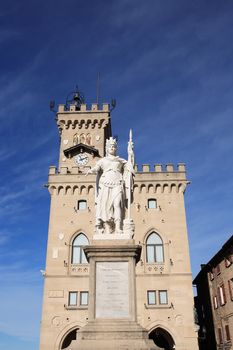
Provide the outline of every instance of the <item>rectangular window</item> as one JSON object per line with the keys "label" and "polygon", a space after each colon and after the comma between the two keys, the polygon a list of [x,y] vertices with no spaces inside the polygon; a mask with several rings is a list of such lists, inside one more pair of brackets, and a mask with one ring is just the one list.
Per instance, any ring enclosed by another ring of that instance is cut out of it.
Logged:
{"label": "rectangular window", "polygon": [[68,305],[71,306],[76,306],[77,304],[77,292],[69,292],[69,296]]}
{"label": "rectangular window", "polygon": [[229,256],[225,258],[225,265],[227,268],[231,265],[232,261],[231,263],[231,257]]}
{"label": "rectangular window", "polygon": [[222,332],[220,328],[218,328],[218,332],[219,342],[220,344],[223,343]]}
{"label": "rectangular window", "polygon": [[88,305],[88,292],[81,291],[80,294],[80,304],[81,306],[85,306]]}
{"label": "rectangular window", "polygon": [[221,272],[220,268],[220,264],[218,264],[215,269],[215,273],[218,274],[222,273]]}
{"label": "rectangular window", "polygon": [[226,305],[226,297],[225,292],[224,285],[220,285],[222,286],[218,287],[219,291],[220,304],[222,307],[225,303]]}
{"label": "rectangular window", "polygon": [[231,280],[228,280],[228,284],[230,297],[233,302],[233,279],[229,279]]}
{"label": "rectangular window", "polygon": [[168,304],[167,291],[165,290],[160,290],[159,293],[159,302],[161,305]]}
{"label": "rectangular window", "polygon": [[230,326],[226,325],[225,326],[226,340],[229,341],[231,340],[229,327]]}
{"label": "rectangular window", "polygon": [[218,307],[218,301],[217,296],[214,296],[213,299],[214,309],[217,309]]}
{"label": "rectangular window", "polygon": [[157,203],[156,199],[148,199],[148,209],[156,209],[157,207]]}
{"label": "rectangular window", "polygon": [[214,278],[214,275],[212,271],[209,272],[209,278],[211,282]]}
{"label": "rectangular window", "polygon": [[85,200],[79,200],[78,203],[78,210],[83,210],[87,209],[87,201]]}
{"label": "rectangular window", "polygon": [[148,305],[156,305],[156,291],[147,291],[147,301]]}

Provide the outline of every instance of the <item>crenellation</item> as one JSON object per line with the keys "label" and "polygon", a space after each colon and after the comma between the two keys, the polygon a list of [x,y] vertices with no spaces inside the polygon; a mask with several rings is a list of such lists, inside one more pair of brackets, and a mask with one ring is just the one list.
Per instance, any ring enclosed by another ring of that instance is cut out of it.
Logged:
{"label": "crenellation", "polygon": [[76,105],[72,104],[70,106],[70,112],[75,112],[76,110]]}
{"label": "crenellation", "polygon": [[174,170],[174,165],[170,163],[169,162],[166,166],[166,171],[169,172],[173,172]]}
{"label": "crenellation", "polygon": [[57,172],[57,167],[55,166],[50,166],[49,169],[49,175],[55,175]]}
{"label": "crenellation", "polygon": [[154,167],[155,172],[162,172],[162,165],[160,164],[155,164]]}
{"label": "crenellation", "polygon": [[58,104],[58,113],[62,113],[65,112],[65,105],[64,104],[60,104],[59,106]]}
{"label": "crenellation", "polygon": [[91,108],[92,111],[98,111],[98,104],[96,103],[92,103]]}
{"label": "crenellation", "polygon": [[60,174],[63,175],[67,174],[68,172],[68,168],[66,167],[60,167]]}
{"label": "crenellation", "polygon": [[75,175],[78,175],[80,172],[80,170],[78,166],[75,166],[71,168],[71,173]]}
{"label": "crenellation", "polygon": [[110,111],[110,107],[108,103],[103,103],[103,111],[108,112]]}
{"label": "crenellation", "polygon": [[86,105],[85,103],[80,105],[80,109],[79,110],[75,104],[70,104],[68,109],[64,104],[59,104],[57,114],[61,113],[66,114],[70,114],[70,112],[77,114],[83,113],[84,112],[88,113],[95,112],[101,113],[102,112],[110,112],[110,105],[107,103],[103,103],[102,106],[100,104],[96,103],[92,103],[91,106]]}
{"label": "crenellation", "polygon": [[181,172],[185,172],[186,170],[185,163],[178,163],[178,171]]}
{"label": "crenellation", "polygon": [[142,171],[145,172],[150,172],[150,165],[148,164],[143,164],[142,167]]}
{"label": "crenellation", "polygon": [[[141,182],[141,179],[143,179],[143,182],[159,181],[170,181],[168,182],[181,181],[187,183],[185,171],[175,170],[171,171],[150,171],[150,166],[147,164],[144,164],[141,172],[137,164],[135,167],[135,176],[136,174],[135,181]],[[55,167],[49,167],[49,174],[52,182],[52,178],[57,180],[54,181],[61,181],[58,177],[67,174],[69,177],[71,182],[75,182],[77,176],[84,176],[86,171],[88,167],[73,166],[70,168],[64,166],[60,167],[60,171]]]}
{"label": "crenellation", "polygon": [[81,112],[83,112],[87,110],[87,105],[85,104],[81,104],[80,109]]}
{"label": "crenellation", "polygon": [[168,163],[164,168],[162,164],[155,164],[153,168],[153,170],[151,170],[151,168],[150,164],[142,164],[142,170],[140,170],[140,165],[135,165],[135,172],[139,172],[162,173],[174,173],[185,172],[185,165],[184,163],[180,163],[177,165],[177,169],[175,169],[174,164],[170,163]]}

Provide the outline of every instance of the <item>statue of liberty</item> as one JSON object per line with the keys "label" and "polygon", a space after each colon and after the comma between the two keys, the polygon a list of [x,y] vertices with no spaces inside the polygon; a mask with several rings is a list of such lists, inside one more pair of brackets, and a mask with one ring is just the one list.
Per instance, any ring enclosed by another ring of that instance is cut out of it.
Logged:
{"label": "statue of liberty", "polygon": [[130,208],[134,171],[133,167],[134,165],[134,158],[132,137],[132,133],[130,131],[130,140],[128,144],[128,161],[117,156],[117,143],[115,139],[111,137],[106,140],[106,156],[98,161],[92,169],[88,170],[87,174],[93,173],[97,173],[96,184],[96,229],[97,233],[114,233],[118,234],[122,233],[123,223],[125,216],[125,210],[128,202]]}

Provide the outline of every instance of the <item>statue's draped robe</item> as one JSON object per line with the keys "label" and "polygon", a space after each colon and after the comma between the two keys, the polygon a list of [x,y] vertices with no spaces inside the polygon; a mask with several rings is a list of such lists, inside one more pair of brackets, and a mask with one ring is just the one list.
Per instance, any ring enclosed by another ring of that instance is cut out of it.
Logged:
{"label": "statue's draped robe", "polygon": [[103,222],[109,222],[118,220],[122,221],[124,216],[124,212],[126,195],[125,185],[129,176],[132,176],[132,172],[126,160],[122,159],[117,156],[113,156],[109,157],[105,157],[97,162],[96,166],[92,168],[92,172],[97,172],[97,181],[96,188],[97,186],[96,201],[96,219],[98,223],[101,220]]}

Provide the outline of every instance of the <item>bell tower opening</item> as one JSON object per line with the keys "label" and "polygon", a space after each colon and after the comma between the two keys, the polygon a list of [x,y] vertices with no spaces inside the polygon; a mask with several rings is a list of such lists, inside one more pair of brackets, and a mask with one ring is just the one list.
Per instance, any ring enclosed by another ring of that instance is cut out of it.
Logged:
{"label": "bell tower opening", "polygon": [[155,329],[149,334],[149,339],[152,339],[157,346],[162,348],[165,350],[174,350],[175,348],[175,343],[172,337],[167,331],[162,328],[159,327]]}

